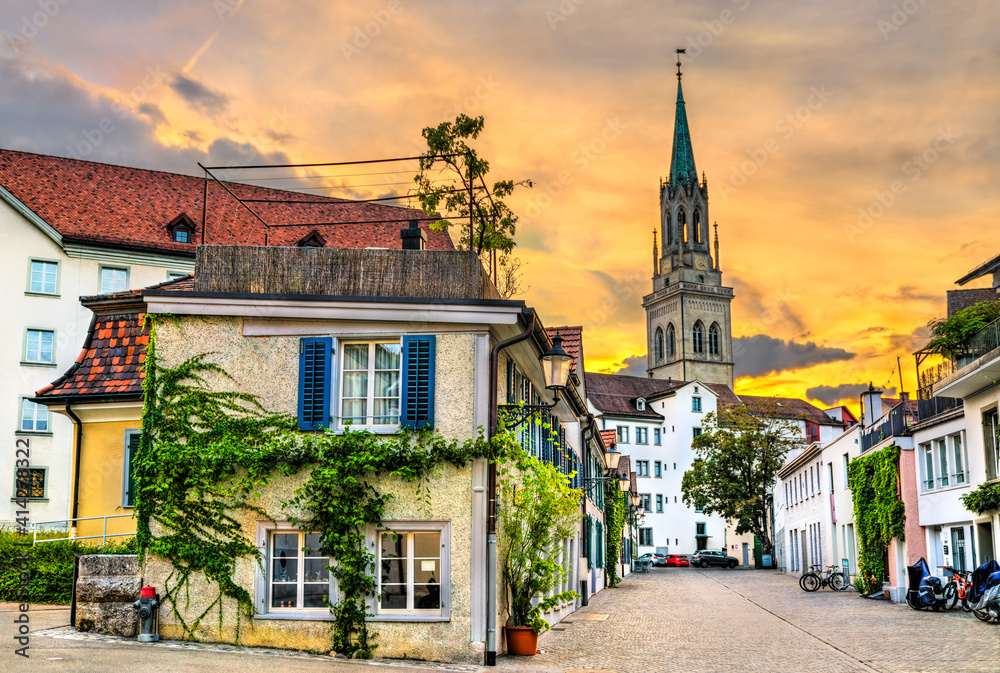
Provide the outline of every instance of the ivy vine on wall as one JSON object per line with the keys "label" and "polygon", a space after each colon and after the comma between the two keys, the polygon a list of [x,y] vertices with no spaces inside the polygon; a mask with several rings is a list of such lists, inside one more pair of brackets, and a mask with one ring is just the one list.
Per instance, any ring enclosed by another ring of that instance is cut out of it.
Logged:
{"label": "ivy vine on wall", "polygon": [[867,594],[881,587],[881,579],[884,575],[883,552],[893,538],[903,539],[905,532],[905,507],[898,494],[899,472],[899,446],[891,445],[870,454],[861,456],[850,462],[848,468],[848,485],[852,493],[855,524],[859,542],[858,557],[858,576],[856,583],[860,590]]}
{"label": "ivy vine on wall", "polygon": [[625,507],[623,495],[615,479],[606,489],[604,514],[606,529],[606,546],[605,565],[609,587],[618,587],[621,581],[619,573],[620,555],[625,518]]}
{"label": "ivy vine on wall", "polygon": [[[286,517],[296,525],[320,534],[322,553],[334,559],[329,571],[337,580],[342,598],[332,606],[332,650],[367,658],[378,645],[366,622],[367,598],[375,594],[374,556],[364,545],[366,527],[380,525],[392,495],[378,491],[376,483],[387,475],[415,484],[422,508],[430,504],[426,482],[448,464],[461,468],[477,458],[499,461],[521,454],[522,449],[507,431],[487,440],[483,435],[465,441],[447,440],[431,431],[402,431],[390,437],[349,430],[341,434],[299,432],[294,416],[268,412],[254,395],[209,389],[209,378],[230,377],[202,353],[173,368],[160,367],[157,357],[156,323],[154,319],[145,361],[144,406],[140,447],[135,460],[137,537],[141,559],[150,553],[169,560],[174,568],[162,597],[189,639],[212,608],[218,606],[221,631],[224,597],[237,601],[236,642],[242,620],[253,616],[253,596],[233,580],[238,558],[262,559],[255,543],[244,535],[239,515],[249,513],[272,520],[273,514],[255,504],[261,490],[275,476],[310,470],[307,480],[281,507],[306,513],[299,518]],[[220,591],[214,601],[189,622],[178,607],[187,608],[191,576],[199,572]]]}

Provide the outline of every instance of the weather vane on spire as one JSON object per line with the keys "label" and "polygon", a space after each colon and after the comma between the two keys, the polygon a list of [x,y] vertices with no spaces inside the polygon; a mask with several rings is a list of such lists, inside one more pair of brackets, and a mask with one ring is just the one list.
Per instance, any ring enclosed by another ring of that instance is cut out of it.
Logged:
{"label": "weather vane on spire", "polygon": [[682,75],[681,71],[681,67],[680,54],[686,54],[686,49],[679,48],[675,50],[677,56],[677,60],[676,64],[677,70],[677,77],[679,81]]}

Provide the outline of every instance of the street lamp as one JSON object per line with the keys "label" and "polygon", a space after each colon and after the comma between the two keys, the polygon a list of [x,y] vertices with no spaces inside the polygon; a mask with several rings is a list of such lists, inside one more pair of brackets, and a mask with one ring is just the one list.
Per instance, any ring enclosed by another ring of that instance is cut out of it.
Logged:
{"label": "street lamp", "polygon": [[628,492],[631,486],[630,479],[628,475],[623,475],[619,480],[619,484],[622,492]]}
{"label": "street lamp", "polygon": [[569,375],[569,369],[572,358],[562,347],[562,336],[553,336],[551,348],[540,357],[546,388],[558,391],[566,388]]}
{"label": "street lamp", "polygon": [[604,454],[608,468],[612,471],[616,471],[622,454],[612,445]]}
{"label": "street lamp", "polygon": [[637,494],[635,494],[631,496],[632,505],[635,507],[638,507],[641,501],[641,496]]}

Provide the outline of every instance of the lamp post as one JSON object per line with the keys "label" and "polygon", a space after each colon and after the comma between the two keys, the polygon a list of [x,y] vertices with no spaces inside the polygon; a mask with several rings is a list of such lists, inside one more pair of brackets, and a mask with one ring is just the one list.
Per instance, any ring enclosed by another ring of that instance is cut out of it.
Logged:
{"label": "lamp post", "polygon": [[525,422],[533,414],[552,410],[559,403],[558,394],[566,389],[569,376],[569,369],[572,358],[562,347],[562,337],[555,335],[552,339],[552,346],[539,357],[542,369],[545,388],[553,391],[553,400],[552,404],[531,405],[527,404],[514,404],[498,405],[498,409],[502,410],[507,417],[511,417],[517,421],[507,425],[507,429],[513,429]]}

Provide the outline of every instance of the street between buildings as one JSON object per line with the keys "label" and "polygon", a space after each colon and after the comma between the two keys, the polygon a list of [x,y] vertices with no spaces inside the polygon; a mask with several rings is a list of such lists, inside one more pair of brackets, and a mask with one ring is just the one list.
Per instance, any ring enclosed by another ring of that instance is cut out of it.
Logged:
{"label": "street between buildings", "polygon": [[[963,612],[918,612],[901,605],[863,599],[852,591],[804,593],[794,578],[773,571],[680,569],[629,575],[619,588],[603,591],[541,638],[541,653],[533,657],[502,657],[497,667],[477,670],[564,673],[575,671],[739,673],[818,673],[850,671],[946,673],[996,672],[1000,658],[1000,633],[996,625],[981,623]],[[284,673],[320,671],[476,671],[478,667],[396,661],[374,662],[346,662],[307,653],[240,649],[227,646],[166,642],[151,646],[112,637],[77,633],[61,626],[68,623],[68,610],[36,610],[33,614],[35,627],[43,630],[32,637],[30,662],[15,662],[9,652],[2,653],[0,671],[18,670],[26,665],[33,671],[114,671],[124,673],[154,670],[225,672],[279,665]],[[4,626],[0,634],[9,641],[7,612],[17,606],[0,605]]]}

